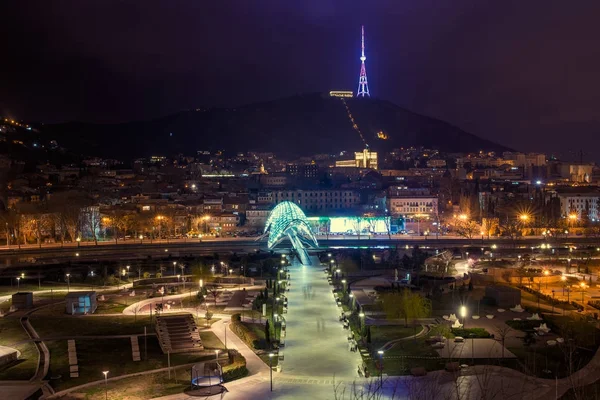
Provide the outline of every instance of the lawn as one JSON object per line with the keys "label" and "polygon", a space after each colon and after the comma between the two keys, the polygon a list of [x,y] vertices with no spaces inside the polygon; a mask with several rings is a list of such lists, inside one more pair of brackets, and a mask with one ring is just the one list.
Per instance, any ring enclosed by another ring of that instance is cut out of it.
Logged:
{"label": "lawn", "polygon": [[490,333],[486,330],[483,328],[470,328],[462,329],[452,328],[452,333],[454,336],[458,336],[462,337],[467,338],[471,337],[471,335],[476,338],[487,338],[491,337]]}
{"label": "lawn", "polygon": [[[66,340],[47,342],[51,354],[51,364],[49,378],[61,375],[60,379],[51,380],[53,386],[59,390],[102,378],[100,371],[109,370],[111,376],[117,376],[166,367],[168,366],[167,354],[163,354],[158,343],[158,339],[154,336],[147,336],[147,354],[143,337],[139,337],[140,354],[143,361],[133,362],[132,357],[130,339],[94,339],[76,340],[76,347],[80,374],[79,378],[69,378],[69,367]],[[172,366],[204,361],[214,358],[214,354],[204,355],[200,353],[191,352],[185,353],[171,354],[170,359]]]}
{"label": "lawn", "polygon": [[33,343],[28,341],[14,345],[14,344],[29,339],[28,335],[22,327],[19,318],[14,316],[7,316],[0,319],[0,345],[13,347],[21,352],[20,358],[16,363],[3,367],[0,371],[0,380],[28,380],[35,374],[39,359],[38,351]]}
{"label": "lawn", "polygon": [[[379,348],[389,341],[406,337],[410,336],[415,334],[415,327],[411,326],[406,327],[402,326],[394,325],[385,325],[381,326],[370,326],[371,334],[371,342],[374,348]],[[421,331],[421,326],[416,326],[417,333]]]}
{"label": "lawn", "polygon": [[200,335],[202,342],[203,346],[207,349],[225,349],[225,347],[222,341],[211,331],[200,331]]}
{"label": "lawn", "polygon": [[102,384],[87,388],[82,389],[62,397],[63,400],[78,400],[82,399],[91,400],[105,400],[105,389],[107,389],[107,396],[109,400],[123,399],[132,400],[145,400],[151,398],[176,394],[184,392],[184,390],[189,389],[190,370],[186,368],[181,368],[172,370],[172,379],[169,380],[167,372],[158,373],[126,378],[116,381],[109,381],[107,387]]}
{"label": "lawn", "polygon": [[[391,349],[385,352],[384,359],[384,369],[386,374],[393,375],[404,375],[410,373],[410,369],[416,367],[424,367],[426,370],[431,371],[444,368],[446,361],[440,358],[438,353],[427,343],[424,338],[418,338],[415,340],[409,340],[397,342]],[[376,359],[371,359],[366,363],[371,375],[376,375],[379,373],[376,367]]]}
{"label": "lawn", "polygon": [[96,336],[142,334],[145,326],[148,332],[153,332],[153,327],[148,316],[104,316],[86,315],[88,316],[72,316],[64,314],[54,315],[43,313],[42,311],[33,313],[30,318],[30,322],[41,338],[49,337],[68,336],[88,336],[92,335]]}
{"label": "lawn", "polygon": [[[571,348],[567,345],[551,347],[545,346],[545,339],[538,339],[536,343],[531,346],[510,347],[509,350],[515,354],[532,375],[543,377],[552,377],[556,375],[560,378],[567,376],[586,365],[592,358],[600,344],[600,330],[583,320],[577,320],[571,317],[556,315],[545,315],[544,319],[553,332],[566,339],[573,338],[575,346]],[[517,326],[514,321],[509,321],[510,325],[517,329],[527,330],[531,325],[538,326],[540,322],[533,323],[523,321]],[[574,360],[572,364],[568,363],[570,359]],[[548,369],[551,373],[543,372]],[[572,357],[569,356],[572,349]]]}

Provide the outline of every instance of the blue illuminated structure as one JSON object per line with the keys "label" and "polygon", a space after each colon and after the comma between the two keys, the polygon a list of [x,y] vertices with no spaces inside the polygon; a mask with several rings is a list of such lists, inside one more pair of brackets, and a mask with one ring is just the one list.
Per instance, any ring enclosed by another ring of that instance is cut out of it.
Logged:
{"label": "blue illuminated structure", "polygon": [[269,249],[273,248],[287,237],[296,251],[301,261],[305,265],[310,265],[310,260],[305,245],[317,247],[318,243],[311,229],[306,216],[302,210],[295,204],[288,201],[281,202],[272,210],[266,223],[264,232],[269,233],[268,244]]}

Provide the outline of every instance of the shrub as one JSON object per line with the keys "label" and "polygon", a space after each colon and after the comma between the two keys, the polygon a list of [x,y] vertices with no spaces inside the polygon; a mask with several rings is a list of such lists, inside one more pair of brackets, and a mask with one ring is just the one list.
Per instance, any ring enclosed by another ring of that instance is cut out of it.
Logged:
{"label": "shrub", "polygon": [[242,365],[223,371],[223,378],[224,382],[228,382],[245,377],[248,375],[248,370],[245,365]]}
{"label": "shrub", "polygon": [[452,332],[455,336],[460,336],[465,338],[469,338],[471,334],[476,338],[488,338],[492,335],[483,328],[466,328],[458,329],[454,328],[453,327]]}
{"label": "shrub", "polygon": [[240,321],[240,313],[232,315],[230,327],[235,334],[248,345],[255,349],[261,349],[261,339],[251,330]]}

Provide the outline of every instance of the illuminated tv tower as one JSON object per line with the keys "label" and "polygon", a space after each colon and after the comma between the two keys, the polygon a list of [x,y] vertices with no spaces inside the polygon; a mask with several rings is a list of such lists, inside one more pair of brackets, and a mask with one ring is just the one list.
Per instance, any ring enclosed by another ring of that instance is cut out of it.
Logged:
{"label": "illuminated tv tower", "polygon": [[359,82],[357,94],[357,97],[363,97],[367,96],[370,97],[367,80],[365,61],[366,60],[365,53],[364,24],[361,28],[361,56],[360,58],[361,62],[361,66],[359,78]]}

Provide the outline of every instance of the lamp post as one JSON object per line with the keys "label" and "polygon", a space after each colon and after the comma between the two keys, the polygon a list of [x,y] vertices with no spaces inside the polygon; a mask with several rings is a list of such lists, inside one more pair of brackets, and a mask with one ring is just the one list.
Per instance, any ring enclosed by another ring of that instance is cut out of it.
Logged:
{"label": "lamp post", "polygon": [[109,372],[110,371],[102,371],[103,375],[104,373],[105,381],[105,398],[106,400],[108,399],[107,392],[107,376]]}
{"label": "lamp post", "polygon": [[546,279],[546,291],[548,288],[549,272],[550,274],[549,270],[545,269],[543,273],[546,278],[545,281]]}
{"label": "lamp post", "polygon": [[561,280],[563,283],[563,295],[564,297],[566,284],[567,277],[563,275],[562,277],[561,275]]}
{"label": "lamp post", "polygon": [[269,357],[270,371],[270,389],[271,393],[273,390],[273,386],[272,371],[272,359],[274,355],[273,353],[269,353]]}
{"label": "lamp post", "polygon": [[127,280],[129,280],[130,272],[130,265],[128,265],[126,266],[127,272]]}
{"label": "lamp post", "polygon": [[77,246],[78,247],[80,247],[81,239],[82,238],[78,237],[76,238]]}
{"label": "lamp post", "polygon": [[581,285],[582,293],[581,291],[582,295],[582,303],[585,308],[584,297],[586,285],[584,282],[581,282],[580,287]]}
{"label": "lamp post", "polygon": [[474,339],[475,335],[472,333],[468,335],[471,339],[472,347],[472,364],[475,365],[474,360]]}
{"label": "lamp post", "polygon": [[68,294],[70,291],[70,273],[67,273],[66,275],[68,287]]}
{"label": "lamp post", "polygon": [[20,281],[21,277],[18,277],[16,278],[18,286],[18,291],[20,286]]}
{"label": "lamp post", "polygon": [[228,321],[224,322],[224,342],[225,348],[227,351],[227,328],[228,322],[226,322]]}
{"label": "lamp post", "polygon": [[382,382],[383,376],[383,359],[384,351],[382,350],[378,350],[378,352],[377,352],[380,358],[380,389],[381,391],[383,380]]}
{"label": "lamp post", "polygon": [[173,275],[176,275],[176,267],[177,263],[175,260],[173,263]]}
{"label": "lamp post", "polygon": [[569,258],[567,258],[567,264],[566,273],[569,273],[570,271],[570,265],[571,259]]}

